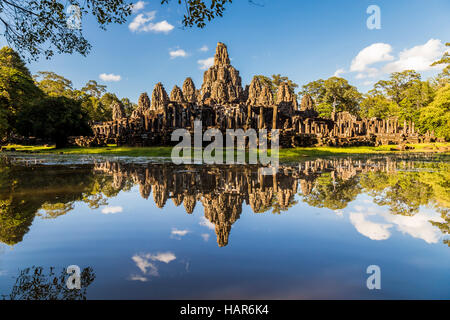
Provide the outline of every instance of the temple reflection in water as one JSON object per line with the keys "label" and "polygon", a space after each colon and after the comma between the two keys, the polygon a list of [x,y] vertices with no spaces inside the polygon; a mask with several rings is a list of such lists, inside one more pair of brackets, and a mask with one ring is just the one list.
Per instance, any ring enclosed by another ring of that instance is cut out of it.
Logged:
{"label": "temple reflection in water", "polygon": [[[319,177],[328,177],[328,187],[332,189],[322,205],[317,202],[316,206],[327,206],[328,199],[330,209],[340,209],[355,198],[361,188],[356,178],[361,174],[373,173],[384,174],[396,173],[400,169],[407,172],[413,171],[418,166],[414,162],[393,160],[389,157],[369,160],[347,158],[331,159],[327,160],[321,159],[306,161],[297,165],[283,166],[274,175],[264,175],[257,166],[175,166],[166,164],[146,166],[107,161],[95,164],[94,171],[113,175],[115,188],[122,189],[130,179],[139,186],[141,196],[147,200],[153,193],[153,200],[158,208],[163,208],[170,198],[176,206],[183,205],[188,214],[192,213],[198,202],[204,207],[204,217],[214,224],[219,246],[227,246],[232,225],[240,218],[243,204],[249,205],[254,213],[262,213],[271,209],[275,212],[285,211],[296,202],[295,197],[299,187],[304,200],[310,204],[314,204],[317,196],[324,196],[317,190],[317,181]],[[410,207],[406,209],[412,212],[415,208]],[[333,195],[338,199],[333,203]]]}
{"label": "temple reflection in water", "polygon": [[138,185],[141,196],[146,199],[152,198],[157,207],[162,209],[170,199],[177,206],[183,205],[186,212],[191,215],[197,205],[203,205],[205,218],[214,225],[218,246],[227,246],[232,226],[240,217],[243,205],[249,205],[252,211],[257,214],[269,211],[280,213],[289,209],[300,199],[310,206],[335,210],[343,209],[361,193],[369,194],[377,205],[387,205],[392,214],[412,215],[418,211],[421,205],[431,206],[440,212],[447,223],[437,225],[444,233],[448,233],[449,190],[448,185],[448,162],[434,161],[432,156],[412,162],[410,154],[408,160],[398,157],[382,156],[363,158],[347,157],[308,160],[297,164],[281,166],[274,175],[263,175],[259,166],[220,165],[187,165],[177,166],[170,163],[160,164],[105,160],[73,167],[52,165],[30,166],[28,162],[10,162],[2,167],[1,195],[2,209],[0,217],[2,228],[1,241],[11,245],[20,242],[30,226],[37,213],[45,218],[55,218],[72,210],[76,201],[84,201],[93,209],[107,204],[106,199],[115,197],[120,191],[130,190],[133,185]]}

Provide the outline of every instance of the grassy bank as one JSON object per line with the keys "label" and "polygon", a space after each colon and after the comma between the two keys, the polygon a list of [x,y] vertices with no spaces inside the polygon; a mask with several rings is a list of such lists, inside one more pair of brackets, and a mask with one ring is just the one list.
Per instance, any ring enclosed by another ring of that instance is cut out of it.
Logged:
{"label": "grassy bank", "polygon": [[[342,155],[371,154],[394,153],[429,152],[437,152],[450,154],[450,143],[432,143],[428,144],[419,144],[407,145],[413,149],[400,152],[398,146],[392,145],[388,145],[376,147],[321,147],[280,149],[279,154],[281,160],[294,160],[298,158],[323,156]],[[7,151],[13,151],[44,154],[71,154],[108,155],[127,156],[160,157],[171,157],[171,147],[118,147],[113,145],[105,147],[94,147],[90,148],[76,147],[72,147],[56,149],[54,146],[34,146],[8,145],[1,148]]]}

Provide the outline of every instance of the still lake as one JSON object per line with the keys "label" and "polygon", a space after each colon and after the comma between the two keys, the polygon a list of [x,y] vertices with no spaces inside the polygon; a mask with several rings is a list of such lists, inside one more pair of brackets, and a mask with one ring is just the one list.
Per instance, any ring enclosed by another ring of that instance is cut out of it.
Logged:
{"label": "still lake", "polygon": [[[275,175],[263,175],[258,166],[173,165],[169,162],[145,158],[10,154],[1,156],[0,171],[0,297],[7,299],[33,298],[146,299],[450,299],[450,155],[388,155],[312,158],[296,163],[283,164]],[[69,290],[65,287],[66,267],[77,264],[82,270],[82,290]],[[381,289],[369,290],[366,284],[369,265],[378,265],[381,271]]]}

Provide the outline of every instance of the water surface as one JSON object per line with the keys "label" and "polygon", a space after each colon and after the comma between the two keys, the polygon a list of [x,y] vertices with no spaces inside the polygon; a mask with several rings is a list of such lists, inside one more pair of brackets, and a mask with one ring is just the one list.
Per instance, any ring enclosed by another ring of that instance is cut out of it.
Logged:
{"label": "water surface", "polygon": [[[0,170],[0,293],[6,298],[167,299],[231,299],[297,299],[308,298],[369,299],[388,298],[407,299],[450,298],[450,243],[448,238],[450,218],[450,159],[444,156],[430,155],[343,157],[315,159],[283,165],[274,175],[262,175],[259,166],[180,166],[147,158],[10,155],[2,157]],[[64,285],[64,267],[77,264],[83,271],[83,291],[68,291]],[[366,285],[368,265],[378,265],[381,269],[381,290],[369,290]],[[44,286],[58,277],[59,285]]]}

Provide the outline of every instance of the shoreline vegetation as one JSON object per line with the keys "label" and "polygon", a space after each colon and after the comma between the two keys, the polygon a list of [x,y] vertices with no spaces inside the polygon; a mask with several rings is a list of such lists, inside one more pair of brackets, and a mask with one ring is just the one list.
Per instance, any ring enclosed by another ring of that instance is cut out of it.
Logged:
{"label": "shoreline vegetation", "polygon": [[[450,142],[442,142],[440,143],[412,144],[402,145],[385,145],[374,147],[365,146],[353,147],[313,147],[279,148],[279,157],[281,161],[292,161],[309,157],[347,155],[382,154],[427,153],[437,153],[450,155]],[[57,148],[53,145],[37,146],[11,145],[1,146],[1,152],[15,152],[37,154],[53,154],[76,155],[106,155],[136,157],[166,158],[171,157],[172,147],[168,146],[146,147],[130,147],[111,145],[104,147],[75,147]]]}

